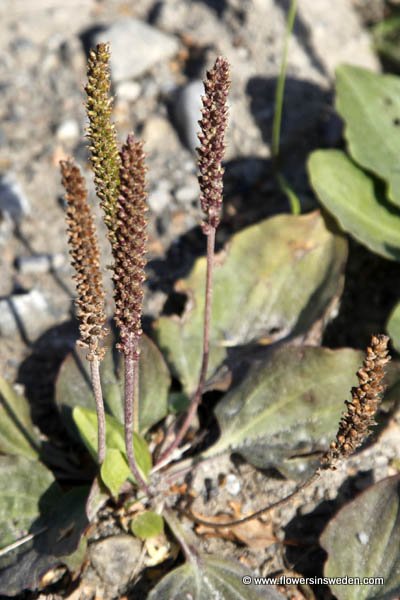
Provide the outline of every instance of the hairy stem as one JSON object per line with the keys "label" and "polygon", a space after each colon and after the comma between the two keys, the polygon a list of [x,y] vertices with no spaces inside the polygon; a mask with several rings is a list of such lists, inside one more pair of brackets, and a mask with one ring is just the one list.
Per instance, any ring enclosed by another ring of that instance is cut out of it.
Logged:
{"label": "hairy stem", "polygon": [[190,562],[196,565],[199,557],[197,540],[192,531],[191,531],[186,528],[172,511],[165,509],[163,515],[174,535],[180,544],[186,559]]}
{"label": "hairy stem", "polygon": [[95,400],[98,425],[98,462],[100,465],[104,462],[106,451],[106,427],[104,405],[103,398],[100,375],[100,362],[97,357],[90,361],[90,372],[91,382]]}
{"label": "hairy stem", "polygon": [[129,466],[140,488],[149,495],[149,490],[148,486],[140,472],[137,465],[134,452],[133,437],[134,428],[138,421],[138,397],[137,393],[138,385],[138,371],[139,361],[138,340],[131,335],[126,342],[126,347],[130,350],[124,354],[125,374],[124,390],[125,432],[125,442],[127,455]]}
{"label": "hairy stem", "polygon": [[196,390],[191,399],[190,405],[186,416],[173,442],[161,455],[156,463],[161,463],[166,461],[173,451],[177,448],[189,429],[201,400],[206,380],[209,358],[210,332],[212,309],[214,256],[216,228],[210,225],[206,226],[207,244],[207,263],[206,276],[205,299],[203,331],[203,347],[202,360],[198,384]]}

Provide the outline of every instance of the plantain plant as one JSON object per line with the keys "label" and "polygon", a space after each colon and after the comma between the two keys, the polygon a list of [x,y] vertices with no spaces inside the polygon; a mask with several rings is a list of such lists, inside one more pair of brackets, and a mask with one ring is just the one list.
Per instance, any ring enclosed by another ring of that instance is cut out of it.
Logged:
{"label": "plantain plant", "polygon": [[[80,326],[79,348],[64,361],[57,383],[56,400],[65,424],[74,438],[84,443],[97,465],[90,491],[84,486],[64,493],[42,461],[48,461],[31,421],[26,401],[1,379],[0,482],[12,481],[12,495],[0,484],[0,528],[2,539],[0,582],[8,595],[37,587],[42,573],[60,562],[77,568],[85,551],[85,529],[105,503],[120,508],[132,534],[144,542],[163,534],[165,521],[183,551],[185,562],[159,582],[147,598],[245,599],[286,597],[271,586],[244,586],[241,579],[249,573],[241,565],[199,552],[195,535],[188,526],[189,520],[218,529],[244,524],[289,501],[360,447],[370,432],[382,397],[384,370],[389,360],[386,335],[373,335],[361,370],[362,353],[351,349],[338,350],[281,342],[303,338],[314,324],[325,324],[343,287],[343,271],[348,249],[344,237],[329,231],[318,211],[307,215],[279,215],[235,233],[216,260],[215,240],[222,213],[224,139],[228,116],[229,64],[220,56],[206,76],[198,149],[200,196],[207,257],[198,259],[187,279],[176,286],[190,298],[181,316],[161,316],[153,326],[151,339],[141,331],[146,259],[146,168],[143,144],[131,133],[119,151],[113,123],[108,44],[100,44],[90,53],[86,93],[92,170],[113,256],[112,274],[118,339],[108,331],[96,228],[82,174],[72,159],[61,163],[62,181],[66,191],[68,241],[77,288],[76,311]],[[288,496],[255,512],[216,524],[185,509],[175,486],[202,461],[211,461],[224,452],[237,452],[258,468],[273,467],[299,482]],[[194,426],[198,406],[212,388],[226,392],[214,411],[221,435],[215,443],[199,452],[201,431]],[[322,542],[329,553],[328,572],[335,572],[335,545],[328,530]],[[30,483],[24,510],[15,499],[28,479]],[[390,591],[400,589],[398,571],[389,572]],[[171,376],[180,384],[180,393],[170,391]],[[395,506],[393,485],[388,483],[388,493]],[[159,423],[157,437],[150,432]],[[343,399],[347,397],[343,416]]]}

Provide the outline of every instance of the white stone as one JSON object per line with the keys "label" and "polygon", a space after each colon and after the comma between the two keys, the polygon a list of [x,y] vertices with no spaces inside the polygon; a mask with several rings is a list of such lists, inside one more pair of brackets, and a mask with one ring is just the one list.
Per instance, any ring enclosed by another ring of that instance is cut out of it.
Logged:
{"label": "white stone", "polygon": [[56,134],[57,138],[61,141],[73,141],[79,138],[80,133],[79,124],[73,119],[66,119],[57,127]]}
{"label": "white stone", "polygon": [[138,99],[141,93],[141,87],[139,83],[134,81],[124,81],[117,85],[116,94],[117,98],[123,100],[127,101],[132,102]]}
{"label": "white stone", "polygon": [[362,532],[357,533],[357,537],[359,541],[362,545],[367,545],[369,542],[369,535],[365,532],[362,531]]}
{"label": "white stone", "polygon": [[230,494],[234,496],[238,495],[241,489],[241,484],[238,478],[233,474],[228,474],[226,478],[226,482],[225,485],[226,489]]}
{"label": "white stone", "polygon": [[113,82],[117,82],[138,77],[160,62],[166,61],[176,54],[179,48],[179,44],[176,38],[171,35],[166,34],[139,20],[131,18],[127,18],[116,22],[106,29],[97,33],[94,37],[93,43],[110,42],[112,50],[110,63]]}

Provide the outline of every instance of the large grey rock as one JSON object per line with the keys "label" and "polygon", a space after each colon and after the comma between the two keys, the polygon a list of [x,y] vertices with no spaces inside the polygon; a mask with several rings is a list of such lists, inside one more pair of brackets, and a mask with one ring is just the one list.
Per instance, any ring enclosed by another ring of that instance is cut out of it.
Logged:
{"label": "large grey rock", "polygon": [[201,112],[202,102],[201,98],[204,93],[204,87],[201,80],[193,80],[177,92],[174,109],[174,113],[176,125],[183,139],[190,150],[194,151],[199,144],[197,135],[199,130],[198,122],[201,117]]}
{"label": "large grey rock", "polygon": [[168,60],[178,51],[179,45],[176,38],[160,31],[139,20],[130,18],[118,21],[106,29],[95,34],[93,41],[95,45],[101,42],[110,42],[112,51],[110,62],[112,76],[114,83],[140,76],[159,62]]}

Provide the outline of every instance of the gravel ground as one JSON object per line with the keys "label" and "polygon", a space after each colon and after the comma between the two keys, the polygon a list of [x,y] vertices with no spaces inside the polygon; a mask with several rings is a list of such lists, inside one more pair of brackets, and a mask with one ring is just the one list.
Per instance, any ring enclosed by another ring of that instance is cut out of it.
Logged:
{"label": "gravel ground", "polygon": [[[231,232],[268,215],[287,210],[287,204],[272,181],[269,144],[273,114],[273,96],[280,62],[288,0],[29,0],[2,0],[0,7],[0,237],[0,374],[25,385],[30,399],[51,398],[56,368],[75,341],[77,332],[73,321],[73,290],[66,243],[63,203],[58,161],[73,154],[89,177],[88,158],[85,142],[84,90],[87,50],[99,40],[111,41],[116,123],[120,140],[132,129],[144,138],[148,155],[150,204],[148,286],[145,305],[146,323],[160,313],[175,280],[187,272],[195,257],[203,252],[194,149],[203,73],[220,53],[228,58],[232,68],[232,91],[230,97],[230,123],[227,142],[225,215],[219,241],[223,242]],[[346,61],[379,70],[365,25],[382,17],[385,4],[346,0],[314,0],[299,0],[299,13],[290,49],[282,141],[285,173],[307,209],[313,206],[303,161],[312,148],[340,143],[341,127],[331,108],[334,66]],[[364,485],[393,472],[391,462],[398,452],[398,426],[395,420],[378,443],[316,485],[299,502],[272,515],[271,533],[281,541],[287,526],[293,537],[300,535],[305,515],[316,514],[310,536],[316,539],[319,529],[337,507]],[[271,478],[245,465],[224,459],[201,468],[194,479],[198,511],[212,515],[232,499],[239,500],[247,511],[290,491],[292,484]],[[203,543],[209,551],[234,557],[263,574],[299,568],[299,554],[288,555],[280,541],[261,551],[244,549],[233,542],[210,538]],[[88,586],[96,585],[109,600],[115,596],[118,584],[104,583],[93,565],[87,571]],[[330,344],[349,343],[359,347],[365,343],[362,333],[335,336],[329,329]],[[105,275],[109,255],[106,243],[102,249]],[[332,503],[323,515],[318,508],[323,500]],[[50,413],[36,409],[36,421]],[[369,473],[368,477],[350,478],[360,471]],[[231,473],[231,487],[221,483]],[[205,480],[211,491],[207,497]]]}

